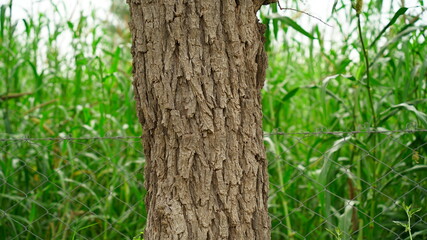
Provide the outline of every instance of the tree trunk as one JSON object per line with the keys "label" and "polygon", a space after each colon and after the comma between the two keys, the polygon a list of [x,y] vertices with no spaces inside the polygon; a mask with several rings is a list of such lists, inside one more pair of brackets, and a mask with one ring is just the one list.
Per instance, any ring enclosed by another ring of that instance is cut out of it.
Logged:
{"label": "tree trunk", "polygon": [[138,116],[144,130],[143,141],[146,160],[145,172],[146,202],[148,217],[145,233],[145,240],[160,239],[212,239],[270,239],[270,221],[267,207],[268,185],[267,164],[263,142],[262,119],[260,92],[265,79],[266,59],[262,38],[264,26],[258,23],[256,13],[262,4],[271,1],[257,0],[178,0],[174,1],[156,0],[128,0],[131,12],[130,26],[133,41],[132,45],[134,85]]}

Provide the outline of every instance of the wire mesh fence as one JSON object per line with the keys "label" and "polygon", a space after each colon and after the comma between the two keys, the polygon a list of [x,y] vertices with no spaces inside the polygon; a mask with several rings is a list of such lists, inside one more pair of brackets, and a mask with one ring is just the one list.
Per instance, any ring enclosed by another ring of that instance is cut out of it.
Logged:
{"label": "wire mesh fence", "polygon": [[2,158],[1,165],[0,200],[1,206],[0,215],[0,236],[6,236],[6,239],[127,239],[141,230],[145,221],[145,211],[143,201],[144,192],[142,184],[143,178],[141,171],[144,165],[143,153],[140,138],[79,138],[77,139],[18,139],[2,141],[0,146]]}
{"label": "wire mesh fence", "polygon": [[[265,134],[265,139],[270,177],[269,210],[272,222],[272,239],[378,239],[379,235],[382,239],[427,239],[427,130],[411,130],[387,131],[317,132],[295,133],[274,132]],[[105,137],[101,138],[0,138],[0,236],[4,239],[131,239],[144,229],[146,219],[142,170],[145,165],[140,137]]]}
{"label": "wire mesh fence", "polygon": [[425,131],[386,131],[366,132],[356,131],[354,132],[331,132],[327,133],[291,135],[283,134],[267,136],[267,146],[269,158],[270,186],[270,207],[273,235],[280,239],[377,239],[381,237],[385,239],[408,239],[410,233],[416,239],[427,239],[427,167],[426,154],[427,144]]}

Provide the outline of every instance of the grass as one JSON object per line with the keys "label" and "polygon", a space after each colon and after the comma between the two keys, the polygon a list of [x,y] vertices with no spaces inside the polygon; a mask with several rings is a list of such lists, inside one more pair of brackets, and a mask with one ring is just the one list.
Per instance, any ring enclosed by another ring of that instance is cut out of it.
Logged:
{"label": "grass", "polygon": [[[408,15],[406,21],[402,21],[404,9],[399,9],[389,17],[390,25],[383,33],[379,26],[384,26],[384,17],[378,22],[371,20],[380,14],[382,8],[371,1],[360,16],[361,24],[355,10],[344,24],[333,18],[329,21],[338,23],[341,36],[335,35],[340,40],[328,45],[318,27],[303,31],[291,24],[278,18],[268,18],[278,10],[273,8],[264,12],[264,22],[270,25],[270,43],[275,39],[274,28],[285,29],[282,45],[270,49],[270,65],[263,99],[264,113],[264,128],[265,132],[353,131],[392,130],[414,128],[426,129],[426,55],[425,26],[414,24]],[[426,162],[413,161],[413,156],[419,152],[426,153],[426,134],[374,134],[281,135],[268,134],[266,141],[270,163],[269,167],[271,186],[270,211],[272,215],[273,239],[376,239],[380,236],[390,239],[405,239],[409,233],[392,222],[397,219],[405,219],[400,204],[406,201],[422,206],[426,206],[425,184],[426,172],[414,170],[420,168],[426,169]],[[418,215],[417,223],[411,226],[420,232],[427,226],[425,212]],[[351,10],[351,6],[340,3],[337,11]],[[418,235],[419,239],[427,239],[425,233]],[[369,46],[378,35],[380,40]],[[357,52],[360,58],[351,58]]]}
{"label": "grass", "polygon": [[[379,1],[368,1],[360,15],[360,28],[355,10],[348,4],[339,1],[329,22],[334,24],[335,41],[329,42],[328,32],[317,26],[307,29],[299,23],[298,15],[272,19],[270,14],[281,11],[274,6],[263,10],[261,18],[269,27],[267,33],[269,64],[263,95],[265,141],[268,155],[271,186],[269,203],[272,220],[272,239],[377,239],[379,235],[385,239],[427,239],[426,191],[427,161],[427,133],[382,133],[283,135],[274,132],[353,131],[427,129],[427,58],[426,27],[408,9],[402,8],[385,13]],[[13,1],[0,7],[0,98],[1,138],[35,138],[64,137],[83,138],[78,140],[0,141],[0,216],[0,235],[12,239],[116,239],[131,238],[144,230],[145,223],[144,192],[142,185],[144,160],[139,139],[84,139],[89,137],[138,136],[142,133],[136,117],[131,84],[131,62],[129,33],[123,19],[127,18],[125,7],[116,0],[113,14],[103,22],[95,12],[89,16],[82,15],[75,21],[64,18],[65,5],[53,5],[55,19],[39,13],[18,20],[11,15]],[[403,202],[421,211],[406,215],[410,210],[401,208]],[[70,51],[60,50],[68,38]]]}
{"label": "grass", "polygon": [[[82,15],[74,22],[59,17],[63,8],[59,5],[53,14],[56,20],[47,18],[43,13],[20,20],[12,20],[10,12],[14,5],[1,5],[0,54],[1,69],[0,73],[1,109],[1,138],[85,137],[126,136],[138,136],[142,133],[137,123],[130,79],[131,59],[129,48],[129,43],[112,41],[117,38],[126,37],[118,32],[112,32],[107,24],[99,21],[93,27],[87,24],[89,16]],[[7,238],[32,239],[89,239],[97,236],[102,239],[123,239],[143,230],[145,223],[144,190],[142,186],[143,177],[141,172],[144,162],[140,139],[88,140],[1,142],[0,201],[1,208],[0,235]],[[70,39],[70,51],[61,51],[62,41]],[[109,40],[103,36],[113,36]]]}

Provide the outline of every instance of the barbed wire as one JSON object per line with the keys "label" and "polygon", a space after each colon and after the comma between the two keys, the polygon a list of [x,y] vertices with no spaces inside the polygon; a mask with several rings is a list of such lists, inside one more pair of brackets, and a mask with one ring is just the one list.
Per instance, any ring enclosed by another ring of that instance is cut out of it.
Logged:
{"label": "barbed wire", "polygon": [[13,141],[17,142],[22,141],[22,142],[31,141],[66,141],[87,140],[119,140],[136,139],[140,139],[143,137],[141,136],[107,136],[103,137],[56,137],[36,138],[31,137],[13,138],[0,138],[0,142],[9,142]]}
{"label": "barbed wire", "polygon": [[[302,132],[281,132],[277,131],[269,132],[264,132],[265,137],[277,135],[344,135],[367,134],[386,134],[409,133],[418,133],[423,132],[427,133],[427,129],[402,129],[400,130],[366,130],[344,131],[316,131],[312,132],[308,131]],[[14,137],[6,138],[0,138],[0,142],[10,142],[15,141],[19,142],[34,141],[65,141],[88,140],[113,140],[142,139],[144,136],[109,136],[81,137],[43,137],[39,138],[26,136],[27,137],[12,138]]]}
{"label": "barbed wire", "polygon": [[308,132],[310,131],[304,132],[272,132],[268,133],[266,132],[265,131],[264,136],[279,135],[341,135],[368,134],[384,134],[391,133],[389,134],[398,133],[410,133],[423,132],[427,132],[427,129],[407,129],[403,130],[368,130],[362,131],[364,130],[348,131],[322,131]]}

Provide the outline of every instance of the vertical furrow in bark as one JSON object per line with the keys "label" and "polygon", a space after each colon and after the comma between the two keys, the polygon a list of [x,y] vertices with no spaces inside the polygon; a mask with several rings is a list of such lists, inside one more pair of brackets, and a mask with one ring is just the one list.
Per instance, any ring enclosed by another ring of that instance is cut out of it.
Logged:
{"label": "vertical furrow in bark", "polygon": [[265,77],[266,59],[261,39],[262,34],[255,15],[261,1],[224,1],[208,0],[150,1],[128,0],[131,12],[130,26],[133,38],[133,65],[135,96],[139,118],[144,130],[143,140],[146,159],[145,184],[147,191],[146,204],[149,215],[144,239],[269,239],[269,220],[267,212],[267,197],[268,185],[267,166],[262,138],[262,118],[260,100],[260,91]]}

